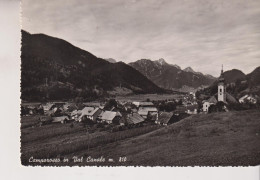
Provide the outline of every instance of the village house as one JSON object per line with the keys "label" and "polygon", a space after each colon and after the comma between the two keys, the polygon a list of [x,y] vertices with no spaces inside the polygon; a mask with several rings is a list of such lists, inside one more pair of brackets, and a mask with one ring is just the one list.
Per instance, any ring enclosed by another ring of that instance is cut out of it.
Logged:
{"label": "village house", "polygon": [[131,114],[127,114],[126,119],[126,121],[129,126],[136,126],[140,125],[144,122],[144,118],[138,114],[136,113],[129,113]]}
{"label": "village house", "polygon": [[208,112],[210,106],[216,104],[218,102],[216,98],[214,97],[216,96],[213,96],[208,99],[209,100],[204,100],[203,103],[203,109],[202,107],[203,111],[204,112]]}
{"label": "village house", "polygon": [[55,107],[56,107],[54,103],[47,103],[44,105],[42,105],[44,112],[45,114],[48,110],[49,111]]}
{"label": "village house", "polygon": [[122,105],[125,111],[131,111],[134,107],[134,105],[130,102],[121,102]]}
{"label": "village house", "polygon": [[26,107],[29,111],[29,114],[32,115],[36,113],[36,107],[32,106],[28,106]]}
{"label": "village house", "polygon": [[152,116],[156,116],[156,119],[158,119],[158,109],[155,107],[139,107],[139,109],[137,113],[145,119],[147,119],[149,115]]}
{"label": "village house", "polygon": [[70,104],[69,103],[65,103],[63,106],[63,110],[68,111],[68,109],[70,106]]}
{"label": "village house", "polygon": [[196,98],[196,96],[195,92],[189,92],[189,94],[192,98],[193,99],[195,100]]}
{"label": "village house", "polygon": [[80,115],[80,111],[76,109],[74,110],[71,112],[70,113],[71,120],[72,119],[77,121],[78,120]]}
{"label": "village house", "polygon": [[60,116],[58,117],[53,117],[52,120],[53,123],[60,123],[64,124],[68,122],[70,120],[68,116]]}
{"label": "village house", "polygon": [[189,114],[197,114],[198,112],[198,105],[197,104],[193,104],[195,105],[186,106],[186,113]]}
{"label": "village house", "polygon": [[82,121],[82,118],[85,117],[93,121],[93,122],[97,122],[96,121],[98,117],[102,111],[100,108],[96,107],[86,107],[81,110],[81,114],[78,119],[80,121]]}
{"label": "village house", "polygon": [[239,99],[239,103],[244,104],[242,103],[247,103],[256,104],[257,103],[257,99],[252,95],[247,95],[249,94],[245,95]]}
{"label": "village house", "polygon": [[118,121],[119,124],[119,121],[122,115],[119,113],[111,111],[105,111],[103,112],[99,115],[99,120],[100,118],[101,122],[105,122],[109,124],[111,124],[117,121]]}
{"label": "village house", "polygon": [[193,104],[191,105],[178,105],[174,111],[174,114],[176,115],[185,114],[183,113],[190,114],[197,114],[198,112],[198,104]]}
{"label": "village house", "polygon": [[157,124],[163,125],[166,126],[170,124],[170,122],[171,124],[173,119],[171,118],[175,115],[174,114],[173,112],[160,112],[158,116],[158,119],[154,122]]}
{"label": "village house", "polygon": [[51,116],[61,116],[65,114],[67,112],[62,108],[64,107],[55,107],[52,111],[52,112]]}

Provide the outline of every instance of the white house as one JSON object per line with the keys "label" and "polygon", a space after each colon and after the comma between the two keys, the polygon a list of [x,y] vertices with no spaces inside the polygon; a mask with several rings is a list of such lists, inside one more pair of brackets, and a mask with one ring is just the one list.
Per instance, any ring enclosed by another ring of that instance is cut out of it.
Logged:
{"label": "white house", "polygon": [[257,99],[251,95],[245,95],[239,99],[239,103],[242,103],[240,104],[248,102],[254,104],[258,103],[257,102]]}
{"label": "white house", "polygon": [[81,110],[81,115],[79,117],[79,121],[81,121],[83,117],[86,117],[91,120],[95,122],[96,122],[96,120],[98,116],[102,111],[100,108],[94,107],[85,107],[85,108]]}
{"label": "white house", "polygon": [[199,105],[189,105],[191,106],[186,106],[186,113],[189,114],[197,114],[198,106]]}
{"label": "white house", "polygon": [[208,112],[210,106],[216,104],[218,102],[216,98],[214,97],[216,96],[213,96],[208,99],[209,100],[203,101],[203,112]]}

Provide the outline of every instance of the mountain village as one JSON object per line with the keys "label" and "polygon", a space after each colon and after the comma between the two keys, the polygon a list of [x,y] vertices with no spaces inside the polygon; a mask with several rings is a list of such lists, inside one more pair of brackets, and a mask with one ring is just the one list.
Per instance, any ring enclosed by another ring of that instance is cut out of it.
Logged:
{"label": "mountain village", "polygon": [[200,113],[203,114],[216,111],[229,111],[228,106],[229,103],[239,103],[241,104],[246,103],[257,104],[257,99],[251,95],[246,95],[242,97],[237,101],[232,95],[226,92],[225,80],[223,76],[223,65],[222,67],[221,74],[218,80],[218,89],[216,94],[208,99],[203,100],[200,107],[198,101],[194,92],[187,93],[181,96],[177,99],[168,99],[164,101],[152,101],[148,99],[147,101],[121,101],[113,99],[108,99],[103,102],[74,103],[70,102],[51,102],[26,105],[22,105],[21,115],[24,116],[41,115],[38,119],[38,124],[40,126],[51,123],[58,123],[81,122],[92,128],[93,124],[98,124],[98,127],[110,127],[106,130],[115,131],[142,126],[148,124],[154,124],[167,126],[168,125],[178,121],[191,115]]}

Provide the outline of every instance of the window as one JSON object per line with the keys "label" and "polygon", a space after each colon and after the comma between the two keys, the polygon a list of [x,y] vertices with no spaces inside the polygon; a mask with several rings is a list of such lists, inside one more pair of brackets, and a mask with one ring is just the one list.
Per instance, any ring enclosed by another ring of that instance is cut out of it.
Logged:
{"label": "window", "polygon": [[222,89],[220,89],[220,94],[222,91]]}

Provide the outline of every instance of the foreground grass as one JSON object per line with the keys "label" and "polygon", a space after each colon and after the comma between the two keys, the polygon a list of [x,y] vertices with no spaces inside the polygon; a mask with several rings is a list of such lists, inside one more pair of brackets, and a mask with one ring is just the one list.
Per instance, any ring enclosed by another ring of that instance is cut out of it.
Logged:
{"label": "foreground grass", "polygon": [[[187,118],[175,124],[137,137],[105,145],[100,149],[94,148],[89,151],[84,150],[80,152],[70,154],[66,156],[70,158],[76,155],[84,157],[97,157],[104,156],[104,157],[117,159],[120,157],[128,157],[126,162],[118,162],[111,163],[107,162],[103,163],[92,163],[86,162],[80,163],[76,163],[76,165],[131,165],[154,166],[220,166],[237,166],[260,165],[260,111],[242,111],[240,112],[215,113],[206,115],[195,115]],[[75,165],[75,162],[71,162],[66,165]]]}
{"label": "foreground grass", "polygon": [[[159,128],[158,126],[154,125],[150,125],[126,130],[112,133],[104,132],[97,132],[90,134],[83,131],[82,133],[82,127],[70,128],[69,126],[59,124],[59,126],[47,125],[49,126],[34,128],[39,130],[32,131],[30,135],[22,135],[21,142],[22,142],[21,151],[22,152],[21,157],[22,164],[28,165],[28,161],[30,157],[39,158],[51,158],[60,157],[69,154],[96,147],[100,148],[100,146],[110,143],[115,142],[150,132]],[[46,130],[47,133],[42,134],[43,130]],[[31,138],[31,141],[27,140]]]}
{"label": "foreground grass", "polygon": [[[55,143],[46,148],[36,149],[31,151],[27,151],[22,154],[22,163],[26,165],[118,165],[122,166],[127,165],[155,166],[159,165],[164,166],[218,166],[259,165],[260,163],[260,112],[255,110],[248,111],[232,112],[220,113],[216,113],[204,115],[200,114],[189,117],[177,123],[156,130],[156,128],[142,127],[148,129],[130,130],[114,133],[106,134],[101,137],[95,137],[89,141],[85,136],[74,140],[66,144],[59,145]],[[32,155],[45,158],[53,156],[59,156],[71,159],[75,156],[86,158],[90,156],[96,158],[102,156],[106,158],[113,158],[116,162],[93,163],[84,161],[76,163],[72,161],[66,163],[50,164],[28,163],[28,157]],[[118,162],[118,157],[127,157],[127,162]]]}

